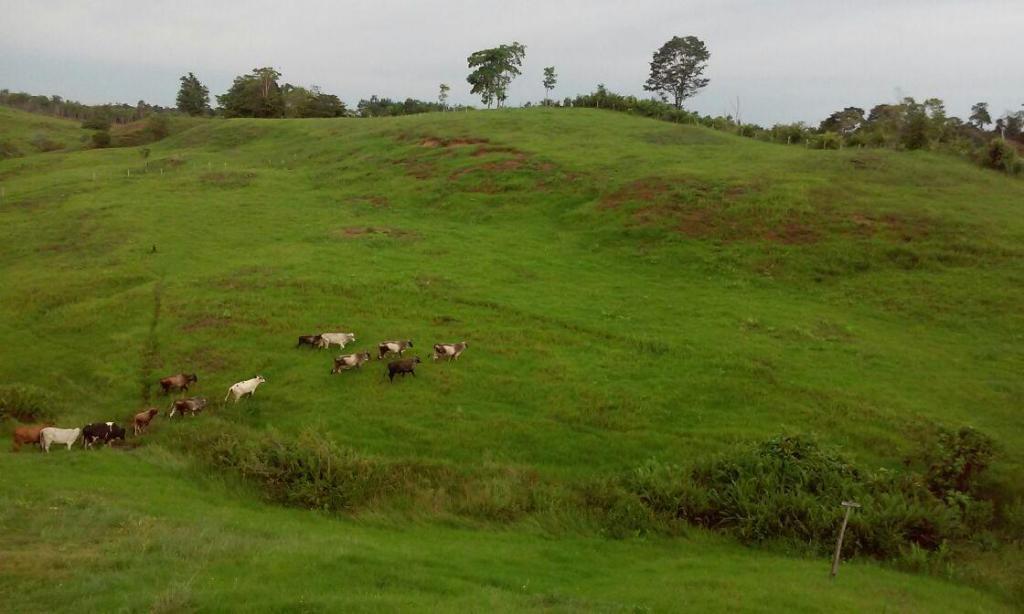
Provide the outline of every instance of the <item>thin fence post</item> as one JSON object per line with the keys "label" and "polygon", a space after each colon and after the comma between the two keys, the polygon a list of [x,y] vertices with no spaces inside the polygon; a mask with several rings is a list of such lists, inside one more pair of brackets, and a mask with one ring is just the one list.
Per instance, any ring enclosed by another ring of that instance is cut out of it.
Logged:
{"label": "thin fence post", "polygon": [[841,505],[845,508],[845,514],[838,537],[830,574],[830,579],[834,579],[837,574],[841,556],[841,551],[845,533],[850,515],[854,508],[859,508],[860,505],[851,501],[843,501]]}

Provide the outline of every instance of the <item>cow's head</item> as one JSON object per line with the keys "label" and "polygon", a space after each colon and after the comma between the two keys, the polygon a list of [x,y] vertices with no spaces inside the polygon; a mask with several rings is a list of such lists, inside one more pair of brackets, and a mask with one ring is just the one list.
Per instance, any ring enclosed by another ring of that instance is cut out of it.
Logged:
{"label": "cow's head", "polygon": [[408,347],[413,347],[413,342],[411,339],[406,341]]}
{"label": "cow's head", "polygon": [[261,375],[257,375],[255,379],[256,379],[257,383],[265,383],[266,381],[266,379]]}
{"label": "cow's head", "polygon": [[413,358],[413,363],[421,363],[421,361],[420,357],[417,356]]}
{"label": "cow's head", "polygon": [[190,382],[194,382],[193,383],[198,381],[197,375],[195,373],[188,375],[187,378]]}

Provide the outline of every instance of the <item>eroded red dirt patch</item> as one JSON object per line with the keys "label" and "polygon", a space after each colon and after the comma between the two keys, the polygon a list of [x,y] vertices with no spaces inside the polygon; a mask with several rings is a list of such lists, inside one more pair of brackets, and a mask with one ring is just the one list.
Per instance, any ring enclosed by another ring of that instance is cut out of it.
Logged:
{"label": "eroded red dirt patch", "polygon": [[354,239],[376,235],[399,239],[411,239],[419,236],[416,232],[396,228],[364,226],[352,226],[331,231],[331,235],[336,238],[343,239]]}

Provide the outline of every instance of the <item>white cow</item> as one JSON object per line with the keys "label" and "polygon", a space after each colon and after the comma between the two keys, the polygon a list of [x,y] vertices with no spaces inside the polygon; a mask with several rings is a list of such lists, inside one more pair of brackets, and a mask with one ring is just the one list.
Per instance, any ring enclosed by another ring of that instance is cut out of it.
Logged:
{"label": "white cow", "polygon": [[58,444],[66,444],[69,451],[82,432],[82,428],[64,429],[52,427],[43,428],[40,434],[40,443],[43,449],[48,453],[51,445],[55,443]]}
{"label": "white cow", "polygon": [[230,387],[224,401],[226,402],[228,398],[233,396],[236,404],[242,396],[248,395],[252,396],[258,386],[267,380],[259,375],[253,378],[239,382]]}
{"label": "white cow", "polygon": [[322,348],[328,348],[332,345],[336,345],[343,349],[347,343],[355,342],[355,333],[348,333],[338,332],[336,333],[321,333],[320,336],[317,347]]}

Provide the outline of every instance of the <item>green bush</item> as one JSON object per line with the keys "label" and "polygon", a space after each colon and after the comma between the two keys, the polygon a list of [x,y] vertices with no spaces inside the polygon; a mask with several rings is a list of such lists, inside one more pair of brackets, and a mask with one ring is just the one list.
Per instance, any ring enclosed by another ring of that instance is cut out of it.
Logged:
{"label": "green bush", "polygon": [[980,164],[985,167],[1005,172],[1009,174],[1016,174],[1024,171],[1024,162],[1022,162],[1015,146],[1003,139],[999,138],[995,138],[980,152],[979,159]]}
{"label": "green bush", "polygon": [[92,143],[95,148],[105,148],[110,146],[111,142],[111,136],[109,132],[104,130],[93,133],[92,137]]}
{"label": "green bush", "polygon": [[42,133],[35,133],[29,142],[37,149],[42,152],[46,152],[55,151],[63,148],[63,144],[50,138],[50,137]]}
{"label": "green bush", "polygon": [[968,428],[954,434],[941,434],[928,458],[937,459],[928,475],[907,472],[864,471],[807,437],[780,436],[756,445],[747,446],[687,469],[651,461],[624,477],[623,486],[663,521],[677,520],[727,532],[750,544],[786,539],[826,553],[832,545],[844,511],[841,502],[853,499],[863,506],[851,516],[847,546],[851,552],[886,558],[896,557],[910,545],[933,551],[948,541],[965,539],[993,524],[992,502],[976,500],[967,491],[935,492],[932,487],[949,483],[968,488],[991,460],[987,437]]}
{"label": "green bush", "polygon": [[22,154],[19,148],[11,141],[4,140],[6,141],[0,141],[0,160],[10,158],[20,157]]}
{"label": "green bush", "polygon": [[9,418],[25,423],[42,421],[53,417],[58,403],[52,395],[36,387],[23,385],[0,386],[0,420]]}
{"label": "green bush", "polygon": [[149,135],[152,141],[160,140],[166,137],[170,134],[170,122],[167,116],[160,114],[152,114],[146,118],[146,131]]}

